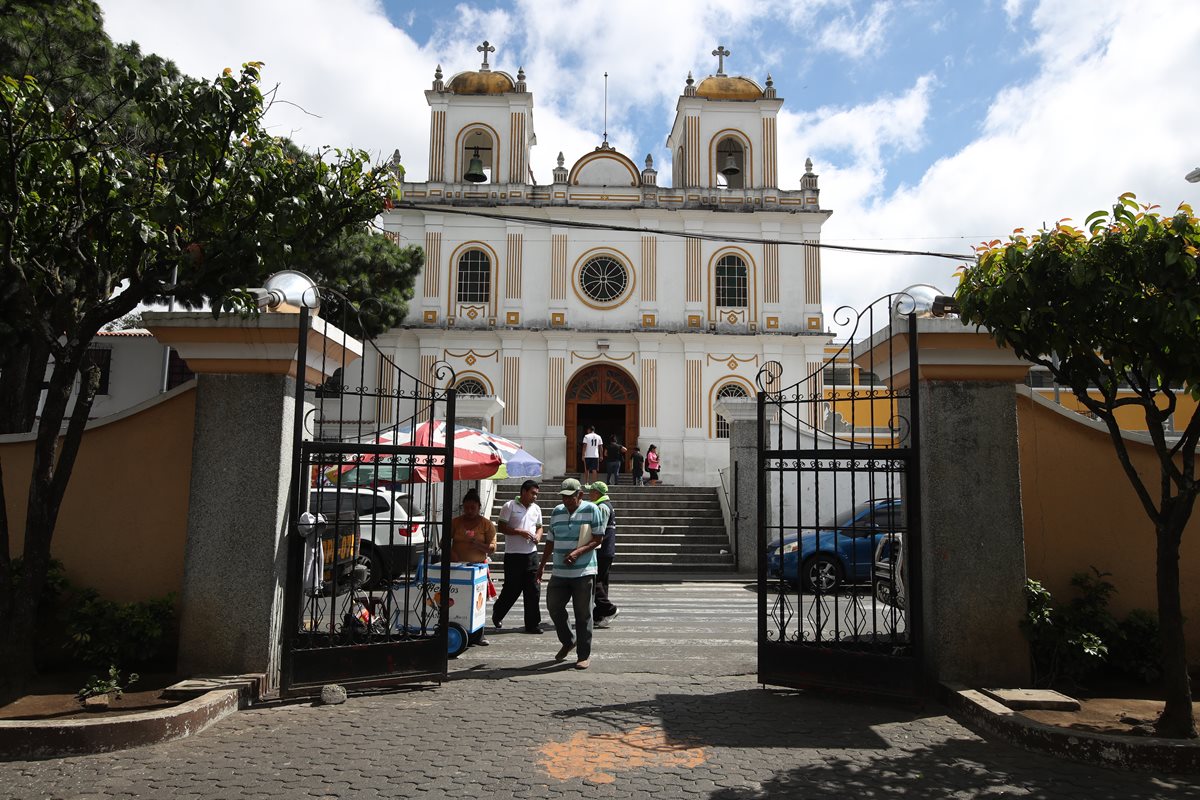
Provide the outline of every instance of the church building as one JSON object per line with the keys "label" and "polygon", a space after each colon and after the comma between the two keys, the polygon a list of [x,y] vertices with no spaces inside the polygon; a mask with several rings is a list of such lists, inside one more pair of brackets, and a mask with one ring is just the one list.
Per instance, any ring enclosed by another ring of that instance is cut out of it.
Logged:
{"label": "church building", "polygon": [[657,445],[668,484],[714,485],[728,461],[728,424],[713,411],[718,397],[755,395],[755,375],[769,360],[782,363],[784,386],[820,369],[828,334],[821,308],[820,229],[830,212],[820,207],[818,182],[809,162],[796,188],[783,188],[778,169],[777,115],[783,103],[768,74],[765,83],[724,73],[725,48],[717,48],[717,72],[696,83],[689,72],[667,140],[672,156],[670,181],[661,180],[648,155],[642,166],[604,140],[592,152],[560,154],[549,182],[536,181],[529,164],[535,137],[533,96],[522,68],[515,77],[489,67],[486,41],[482,66],[444,80],[440,66],[426,97],[431,111],[427,182],[404,184],[404,203],[384,216],[384,227],[399,243],[423,245],[427,258],[404,324],[379,338],[377,344],[400,368],[436,385],[435,363],[449,363],[459,393],[497,396],[504,406],[488,426],[544,461],[546,476],[580,471],[581,440],[588,425],[630,448]]}

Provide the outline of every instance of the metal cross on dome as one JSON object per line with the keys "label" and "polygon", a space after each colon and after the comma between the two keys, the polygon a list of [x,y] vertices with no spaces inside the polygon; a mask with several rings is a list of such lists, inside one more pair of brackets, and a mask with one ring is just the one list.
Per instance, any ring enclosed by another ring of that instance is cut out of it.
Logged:
{"label": "metal cross on dome", "polygon": [[717,73],[717,76],[725,76],[723,63],[725,57],[731,55],[731,52],[722,45],[718,45],[718,48],[712,51],[712,55],[718,57],[719,61]]}
{"label": "metal cross on dome", "polygon": [[481,67],[482,70],[486,71],[490,69],[488,61],[488,54],[491,52],[495,52],[496,48],[490,44],[486,39],[482,44],[476,48],[478,52],[483,53],[483,61]]}

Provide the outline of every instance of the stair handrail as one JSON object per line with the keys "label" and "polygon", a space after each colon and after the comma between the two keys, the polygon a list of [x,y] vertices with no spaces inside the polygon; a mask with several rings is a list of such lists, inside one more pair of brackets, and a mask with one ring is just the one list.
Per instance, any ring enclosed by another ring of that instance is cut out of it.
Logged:
{"label": "stair handrail", "polygon": [[[735,566],[737,562],[738,521],[739,517],[736,491],[737,477],[737,462],[728,467],[718,468],[717,472],[720,482],[721,492],[718,497],[729,547],[729,552],[733,554]],[[727,474],[731,468],[734,472],[733,479],[734,491],[731,498],[731,493],[727,484]]]}

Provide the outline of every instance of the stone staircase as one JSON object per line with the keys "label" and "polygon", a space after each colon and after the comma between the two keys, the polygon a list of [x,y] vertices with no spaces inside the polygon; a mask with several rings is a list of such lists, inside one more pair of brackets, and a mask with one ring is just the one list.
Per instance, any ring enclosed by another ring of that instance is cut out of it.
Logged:
{"label": "stone staircase", "polygon": [[[721,512],[716,488],[708,487],[618,485],[610,488],[609,495],[617,515],[617,554],[612,569],[613,576],[643,572],[668,573],[732,572],[735,566]],[[557,490],[562,478],[549,478],[541,481],[540,505],[547,525],[551,511],[558,502]],[[492,519],[497,522],[500,507],[519,493],[519,483],[501,483],[497,487]],[[493,572],[503,572],[503,536],[498,536],[498,550],[492,562]]]}

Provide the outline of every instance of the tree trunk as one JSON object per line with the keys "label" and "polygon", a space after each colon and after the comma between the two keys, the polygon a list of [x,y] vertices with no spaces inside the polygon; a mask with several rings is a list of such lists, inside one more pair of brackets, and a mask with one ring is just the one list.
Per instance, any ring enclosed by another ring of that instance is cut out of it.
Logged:
{"label": "tree trunk", "polygon": [[25,433],[32,430],[36,419],[41,390],[50,356],[49,348],[41,341],[31,341],[15,346],[0,373],[0,434],[13,433]]}
{"label": "tree trunk", "polygon": [[1160,736],[1175,738],[1197,738],[1197,730],[1194,719],[1187,662],[1179,579],[1179,549],[1182,533],[1182,522],[1172,519],[1173,515],[1167,515],[1170,521],[1157,526],[1157,584],[1158,610],[1163,650],[1163,670],[1166,701],[1164,709],[1154,727]]}

